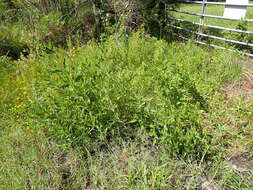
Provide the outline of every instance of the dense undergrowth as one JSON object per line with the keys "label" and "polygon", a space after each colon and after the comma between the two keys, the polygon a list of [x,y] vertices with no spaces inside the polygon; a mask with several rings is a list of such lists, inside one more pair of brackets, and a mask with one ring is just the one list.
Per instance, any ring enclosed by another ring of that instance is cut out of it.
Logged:
{"label": "dense undergrowth", "polygon": [[[55,1],[43,0],[1,0],[0,6],[0,189],[7,190],[40,189],[47,190],[126,189],[196,189],[209,182],[216,185],[218,189],[253,189],[253,163],[248,162],[246,167],[236,167],[231,163],[232,157],[252,160],[253,154],[252,132],[253,120],[253,103],[250,93],[238,95],[228,89],[243,85],[245,80],[251,81],[252,72],[244,69],[252,67],[244,57],[223,51],[216,51],[189,43],[171,42],[167,8],[176,6],[176,0],[133,0],[107,1],[59,0]],[[247,36],[231,36],[238,40],[252,40]],[[244,24],[240,24],[241,29],[246,29]]]}
{"label": "dense undergrowth", "polygon": [[222,91],[223,85],[239,79],[242,68],[246,63],[234,55],[226,52],[208,50],[192,44],[170,43],[145,36],[141,31],[127,38],[114,35],[101,42],[90,41],[87,45],[70,47],[66,50],[54,48],[55,53],[39,56],[35,53],[14,62],[5,56],[0,59],[0,118],[0,140],[2,144],[0,151],[0,189],[7,189],[153,189],[193,189],[197,187],[199,177],[206,175],[219,182],[220,188],[235,189],[249,189],[253,188],[251,171],[241,174],[228,168],[224,161],[230,156],[236,154],[252,155],[252,100],[245,103],[242,98],[228,99]]}
{"label": "dense undergrowth", "polygon": [[67,48],[71,43],[76,45],[85,44],[92,39],[100,40],[104,36],[108,36],[124,28],[124,34],[127,35],[143,26],[145,27],[146,31],[154,36],[163,37],[167,36],[168,32],[166,26],[167,21],[165,18],[166,14],[165,7],[174,7],[177,1],[175,0],[158,1],[154,0],[135,0],[131,1],[125,0],[114,1],[92,0],[28,0],[24,1],[18,0],[1,0],[0,5],[0,56],[8,56],[15,60],[19,59],[22,54],[26,56],[31,52],[39,54],[43,51],[48,53],[53,52],[53,47]]}
{"label": "dense undergrowth", "polygon": [[52,52],[52,46],[62,47],[66,47],[69,40],[73,43],[84,43],[88,40],[94,37],[94,17],[92,14],[91,5],[88,1],[70,0],[50,1],[46,0],[26,1],[4,0],[0,2],[0,56],[4,55],[12,58],[13,59],[19,59],[21,55],[27,55],[31,52],[37,52],[38,54],[42,51],[48,52]]}
{"label": "dense undergrowth", "polygon": [[43,130],[51,137],[55,138],[64,144],[70,144],[74,146],[89,146],[106,142],[116,136],[128,136],[136,130],[142,130],[153,138],[166,144],[168,148],[176,154],[189,154],[202,156],[210,142],[210,134],[206,134],[202,125],[201,115],[209,113],[209,100],[221,85],[239,72],[240,65],[231,63],[231,58],[223,59],[218,66],[213,67],[220,59],[215,57],[211,60],[209,54],[192,45],[185,46],[184,51],[175,44],[168,45],[166,42],[142,38],[138,34],[128,39],[111,38],[100,44],[92,42],[83,49],[71,49],[65,57],[65,52],[60,52],[39,60],[18,61],[21,80],[29,81],[31,96],[28,104],[22,103],[18,105],[29,112],[24,113],[34,121],[31,125]]}

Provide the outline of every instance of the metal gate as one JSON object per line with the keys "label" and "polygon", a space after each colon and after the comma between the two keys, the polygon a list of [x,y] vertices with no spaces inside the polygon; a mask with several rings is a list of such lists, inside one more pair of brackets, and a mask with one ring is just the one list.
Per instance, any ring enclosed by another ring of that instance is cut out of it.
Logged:
{"label": "metal gate", "polygon": [[[188,4],[198,4],[202,5],[202,12],[200,13],[186,11],[174,9],[169,10],[181,14],[191,15],[195,16],[200,17],[200,22],[195,22],[187,20],[177,18],[170,16],[168,18],[175,21],[179,23],[189,23],[198,27],[198,31],[191,30],[191,29],[171,24],[170,26],[175,29],[184,31],[192,34],[196,36],[196,39],[192,38],[186,37],[178,33],[172,33],[175,35],[184,40],[191,40],[199,44],[210,46],[216,48],[222,49],[226,49],[232,51],[237,51],[234,49],[228,48],[210,43],[208,43],[204,40],[202,40],[202,36],[210,39],[219,40],[232,43],[234,44],[246,46],[253,47],[253,43],[242,41],[235,40],[224,37],[214,35],[210,35],[203,32],[203,27],[221,30],[244,34],[253,35],[253,31],[249,31],[232,28],[225,27],[205,24],[205,18],[212,18],[226,20],[231,20],[238,21],[242,20],[246,22],[250,22],[253,23],[253,19],[234,18],[237,16],[231,12],[231,16],[227,16],[225,12],[223,16],[212,15],[206,14],[207,5],[215,5],[222,6],[228,9],[228,13],[230,13],[229,7],[237,11],[240,9],[246,12],[246,7],[253,7],[253,4],[249,4],[247,0],[247,3],[242,3],[243,0],[239,0],[241,3],[228,3],[232,1],[231,0],[227,0],[227,2],[208,2],[207,0],[199,1],[184,0],[179,3]],[[253,57],[253,54],[244,52],[244,54]],[[237,12],[236,14],[240,15]],[[237,0],[232,0],[233,1]]]}

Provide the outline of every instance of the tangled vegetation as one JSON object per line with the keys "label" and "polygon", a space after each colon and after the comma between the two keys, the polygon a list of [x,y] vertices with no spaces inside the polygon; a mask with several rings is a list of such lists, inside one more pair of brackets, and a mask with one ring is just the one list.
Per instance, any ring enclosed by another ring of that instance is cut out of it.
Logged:
{"label": "tangled vegetation", "polygon": [[[11,1],[0,1],[0,8],[6,12],[1,16],[0,33],[0,156],[0,189],[14,190],[33,189],[64,190],[99,189],[153,189],[161,190],[168,189],[205,189],[207,185],[217,189],[246,189],[251,190],[253,186],[252,164],[253,150],[252,135],[253,123],[252,63],[245,57],[224,51],[218,51],[197,45],[190,42],[167,41],[161,38],[164,28],[162,7],[170,1],[132,1],[130,15],[115,11],[123,5],[108,6],[115,1],[107,1],[100,5],[98,1],[83,1],[84,7],[79,6],[81,1],[68,0],[50,1],[43,0]],[[129,21],[141,22],[132,26]],[[145,6],[152,6],[145,12]],[[119,1],[123,4],[130,1]],[[70,13],[74,15],[65,16]]]}
{"label": "tangled vegetation", "polygon": [[[104,182],[91,167],[97,167],[102,160],[92,161],[99,154],[105,155],[105,162],[120,162],[118,157],[139,150],[136,154],[150,154],[154,154],[143,147],[156,148],[154,155],[167,156],[176,164],[180,164],[179,157],[205,165],[206,161],[212,161],[216,165],[235,151],[233,146],[244,146],[243,154],[252,152],[251,133],[245,133],[241,139],[241,131],[252,129],[252,104],[244,104],[239,100],[228,100],[222,93],[221,89],[224,83],[237,79],[244,63],[230,54],[222,52],[210,52],[192,44],[168,43],[162,40],[146,37],[144,33],[139,32],[128,38],[113,36],[101,43],[91,42],[83,47],[79,46],[72,47],[67,50],[57,49],[54,54],[49,54],[42,57],[32,55],[28,58],[14,62],[4,56],[1,60],[1,102],[1,129],[1,141],[7,145],[1,148],[2,175],[0,179],[2,188],[9,188],[11,176],[22,178],[23,182],[13,181],[14,187],[28,188],[29,184],[34,188],[45,188],[54,189],[59,186],[78,189],[83,186],[102,189],[110,186],[111,180]],[[161,180],[169,176],[173,169],[167,173],[160,174],[166,167],[160,170],[155,161],[148,167],[145,159],[140,161],[143,166],[152,168],[139,180],[146,178],[147,183],[140,185],[136,178],[127,179],[135,173],[122,174],[122,180],[126,180],[122,186],[134,189],[138,186],[145,189],[149,189],[149,183],[153,183],[155,189],[159,189],[161,185],[169,189],[175,186],[182,188],[183,183],[158,181],[158,175],[166,175]],[[114,161],[106,159],[106,151],[111,146],[116,149]],[[38,174],[39,170],[44,170],[55,162],[65,171],[59,171],[53,168],[45,173]],[[128,156],[122,160],[130,164],[121,167],[134,173],[132,162]],[[26,151],[19,157],[12,158],[14,152],[8,150],[8,146],[14,146],[16,151]],[[235,187],[235,183],[226,177],[225,173],[221,180]],[[26,159],[31,159],[39,165],[34,168]],[[56,154],[53,158],[48,159],[42,155],[44,151],[50,156]],[[16,159],[14,167],[10,172],[11,159]],[[130,148],[121,149],[124,143],[130,143]],[[93,162],[92,166],[84,164],[87,159]],[[51,174],[56,179],[54,183],[49,182]],[[195,187],[197,183],[192,178],[191,186]],[[154,181],[149,181],[149,175],[154,175]],[[230,129],[231,125],[235,125],[239,130]],[[39,182],[43,179],[47,181],[44,185]],[[230,171],[231,178],[237,174]],[[53,159],[62,159],[67,161],[57,161]],[[237,177],[241,184],[243,178]],[[164,159],[162,163],[166,164],[168,160]],[[89,168],[82,173],[85,166]],[[143,168],[139,168],[142,176]],[[175,180],[183,180],[174,176]],[[245,183],[245,187],[253,184]],[[201,172],[196,167],[196,173]],[[53,146],[51,151],[46,149]],[[186,161],[181,165],[188,165]],[[88,175],[94,176],[89,179]],[[241,102],[238,108],[238,101]],[[115,168],[115,172],[120,172]],[[59,154],[60,149],[63,153]],[[58,178],[62,175],[63,179]]]}
{"label": "tangled vegetation", "polygon": [[2,0],[0,3],[0,55],[6,55],[15,59],[19,58],[21,54],[26,55],[34,51],[40,54],[40,51],[52,52],[53,46],[66,48],[70,44],[83,44],[92,39],[100,39],[124,28],[123,34],[126,35],[135,31],[143,25],[148,32],[156,36],[165,36],[166,18],[166,6],[175,6],[176,0],[158,0],[160,1],[152,0],[120,0],[118,1],[110,0],[28,0],[24,1],[18,0]]}

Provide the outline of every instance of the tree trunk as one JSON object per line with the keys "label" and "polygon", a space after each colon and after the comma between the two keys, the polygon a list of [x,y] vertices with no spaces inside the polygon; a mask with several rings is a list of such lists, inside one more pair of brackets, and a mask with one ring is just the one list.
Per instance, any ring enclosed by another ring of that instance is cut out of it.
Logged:
{"label": "tree trunk", "polygon": [[97,7],[96,6],[94,2],[92,6],[93,10],[93,13],[95,21],[95,35],[94,35],[96,39],[98,39],[100,35],[101,31],[101,21],[100,14]]}

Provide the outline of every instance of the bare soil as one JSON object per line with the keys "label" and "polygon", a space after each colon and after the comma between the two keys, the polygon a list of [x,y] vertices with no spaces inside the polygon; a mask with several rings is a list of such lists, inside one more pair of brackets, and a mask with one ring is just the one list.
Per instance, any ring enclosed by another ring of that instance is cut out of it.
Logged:
{"label": "bare soil", "polygon": [[248,59],[248,64],[245,65],[242,69],[242,74],[241,79],[233,83],[226,84],[224,87],[225,92],[227,97],[229,98],[241,96],[245,97],[247,99],[253,99],[253,59]]}

